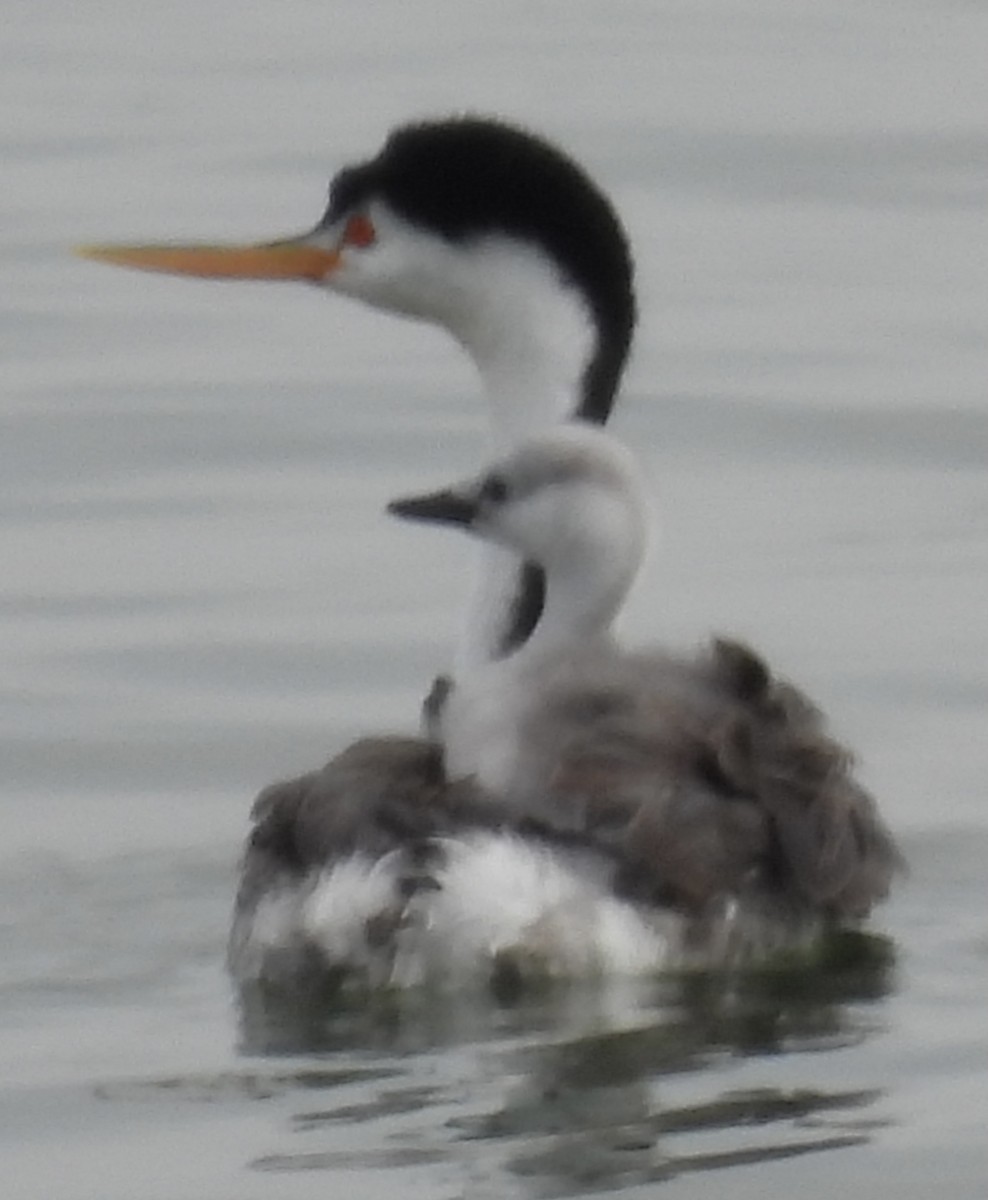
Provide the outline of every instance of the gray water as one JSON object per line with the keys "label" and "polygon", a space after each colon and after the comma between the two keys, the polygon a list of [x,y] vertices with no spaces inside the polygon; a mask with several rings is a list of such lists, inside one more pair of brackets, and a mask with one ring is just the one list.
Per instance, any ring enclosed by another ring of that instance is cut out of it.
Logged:
{"label": "gray water", "polygon": [[[256,1200],[262,1197],[535,1197],[565,1195],[976,1197],[988,1196],[988,917],[986,911],[988,732],[988,227],[988,13],[976,2],[706,0],[369,4],[6,0],[0,51],[0,336],[5,371],[0,407],[0,1171],[6,1200]],[[360,731],[410,728],[426,682],[447,662],[470,555],[438,534],[391,525],[381,512],[389,496],[473,468],[483,451],[483,423],[469,366],[442,336],[300,288],[200,283],[109,271],[68,255],[76,241],[275,235],[306,226],[320,213],[328,176],[409,116],[467,109],[498,113],[537,127],[570,148],[613,193],[634,238],[643,317],[618,426],[649,463],[663,534],[625,620],[626,637],[692,645],[713,628],[749,637],[826,705],[903,840],[913,871],[878,917],[867,959],[809,977],[764,977],[726,994],[711,981],[661,981],[601,996],[569,992],[506,1008],[409,1002],[261,1027],[236,1010],[220,965],[234,870],[251,797],[266,781],[316,765]]]}

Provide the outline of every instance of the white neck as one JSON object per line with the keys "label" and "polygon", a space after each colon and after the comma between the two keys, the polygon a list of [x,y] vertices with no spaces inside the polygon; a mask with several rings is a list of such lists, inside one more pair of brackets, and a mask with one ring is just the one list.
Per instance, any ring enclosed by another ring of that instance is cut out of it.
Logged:
{"label": "white neck", "polygon": [[[553,262],[527,243],[496,235],[453,244],[417,228],[377,201],[369,210],[380,239],[367,252],[353,253],[327,281],[327,286],[372,305],[445,327],[464,348],[478,368],[484,390],[494,447],[500,452],[571,417],[580,405],[583,376],[598,349],[598,332],[583,294],[564,282]],[[517,594],[520,559],[507,551],[486,546],[455,665],[457,673],[498,656]],[[328,231],[323,236],[332,244],[339,231]]]}
{"label": "white neck", "polygon": [[606,640],[640,565],[644,549],[645,516],[616,501],[594,496],[585,508],[578,495],[572,504],[572,538],[562,529],[558,553],[539,558],[546,573],[546,602],[541,618],[529,640],[503,660],[482,662],[458,676],[443,713],[442,734],[447,767],[452,777],[475,775],[480,784],[498,795],[513,795],[530,694],[537,685],[543,664],[552,672],[554,663],[578,661],[589,647]]}
{"label": "white neck", "polygon": [[484,285],[466,289],[447,316],[447,326],[477,365],[484,388],[494,442],[498,450],[513,447],[526,438],[571,417],[580,405],[583,375],[597,348],[597,332],[584,298],[575,288],[565,285],[554,267],[522,245],[495,238],[479,242],[469,253],[469,274]]}
{"label": "white neck", "polygon": [[[378,201],[369,209],[380,239],[366,251],[350,253],[326,282],[326,286],[375,306],[444,327],[464,348],[477,367],[483,383],[495,442],[501,450],[572,415],[580,403],[583,374],[598,349],[598,331],[583,293],[565,281],[553,260],[530,243],[495,233],[463,242],[450,242],[414,226]],[[340,231],[325,230],[313,235],[314,244],[334,245]]]}
{"label": "white neck", "polygon": [[508,659],[528,660],[578,647],[609,634],[643,560],[646,536],[645,513],[631,508],[623,500],[597,494],[574,497],[567,516],[572,528],[570,537],[563,531],[551,554],[539,558],[546,575],[546,595],[543,613],[529,640]]}
{"label": "white neck", "polygon": [[[638,558],[625,570],[609,559],[603,562],[560,565],[547,574],[545,607],[532,635],[506,662],[523,661],[607,634],[624,600],[637,566]],[[521,557],[500,547],[486,544],[481,547],[480,569],[462,633],[455,667],[457,678],[465,677],[482,665],[498,658],[502,652],[498,639],[503,633],[505,617],[516,595]]]}
{"label": "white neck", "polygon": [[[472,252],[471,272],[476,270],[484,280],[484,288],[470,291],[471,303],[462,304],[447,316],[447,326],[473,360],[480,374],[489,416],[492,446],[498,451],[513,448],[532,435],[571,418],[580,405],[583,375],[597,348],[597,333],[583,297],[573,288],[563,286],[556,270],[523,247],[499,240],[479,244]],[[498,657],[511,608],[517,596],[521,561],[515,553],[487,544],[479,551],[479,568],[456,658],[457,674]]]}
{"label": "white neck", "polygon": [[627,592],[625,580],[617,582],[608,574],[589,574],[582,570],[571,574],[555,572],[548,577],[545,605],[541,618],[528,641],[514,652],[512,659],[529,660],[579,647],[607,635],[610,631]]}

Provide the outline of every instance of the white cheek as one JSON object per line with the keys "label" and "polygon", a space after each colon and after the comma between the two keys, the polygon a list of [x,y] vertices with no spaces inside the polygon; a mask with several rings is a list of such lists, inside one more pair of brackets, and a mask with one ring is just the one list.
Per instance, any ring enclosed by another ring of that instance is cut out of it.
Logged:
{"label": "white cheek", "polygon": [[329,289],[388,311],[419,319],[445,323],[450,300],[448,282],[436,279],[434,269],[417,260],[413,247],[397,245],[378,244],[364,249],[353,247],[346,249],[340,267],[324,281]]}
{"label": "white cheek", "polygon": [[378,201],[368,207],[368,214],[376,233],[376,242],[366,247],[346,246],[340,267],[325,282],[327,287],[385,310],[412,317],[446,324],[448,319],[453,268],[450,258],[450,248],[439,238],[410,224]]}
{"label": "white cheek", "polygon": [[501,543],[514,549],[520,554],[538,561],[544,560],[556,543],[558,535],[556,507],[547,503],[545,497],[533,497],[519,503],[514,504],[502,514],[497,535]]}

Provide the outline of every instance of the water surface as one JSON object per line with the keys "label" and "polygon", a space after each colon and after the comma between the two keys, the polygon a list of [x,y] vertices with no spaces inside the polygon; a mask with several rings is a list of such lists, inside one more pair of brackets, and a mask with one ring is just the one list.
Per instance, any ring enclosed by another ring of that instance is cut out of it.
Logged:
{"label": "water surface", "polygon": [[[489,1197],[667,1193],[681,1198],[781,1194],[980,1198],[986,1194],[988,921],[984,901],[988,595],[988,239],[984,236],[988,19],[978,4],[741,0],[657,3],[341,5],[305,0],[277,6],[11,2],[0,52],[1,474],[0,572],[0,1132],[9,1200],[302,1197]],[[469,366],[442,336],[300,288],[203,284],[105,270],[67,255],[78,240],[273,235],[306,226],[321,210],[328,176],[407,116],[465,110],[496,112],[539,128],[571,149],[613,192],[636,246],[643,321],[617,427],[639,447],[654,480],[662,536],[625,620],[627,636],[693,644],[714,628],[750,638],[823,701],[902,837],[913,871],[875,923],[895,956],[807,977],[752,980],[740,992],[671,983],[541,997],[514,1008],[414,1003],[260,1029],[238,1018],[221,966],[232,879],[250,798],[267,780],[314,766],[360,731],[409,728],[425,683],[447,660],[470,555],[433,532],[389,524],[381,511],[389,496],[472,469],[483,452],[483,423]]]}

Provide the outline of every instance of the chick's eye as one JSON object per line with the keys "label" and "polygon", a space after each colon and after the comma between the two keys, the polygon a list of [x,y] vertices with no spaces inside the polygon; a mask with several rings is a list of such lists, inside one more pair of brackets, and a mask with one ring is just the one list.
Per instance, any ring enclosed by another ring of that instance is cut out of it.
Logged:
{"label": "chick's eye", "polygon": [[366,248],[374,243],[376,239],[376,231],[370,218],[365,213],[355,213],[347,219],[344,229],[342,241],[344,245]]}
{"label": "chick's eye", "polygon": [[480,499],[496,504],[504,502],[508,497],[509,491],[507,481],[500,475],[495,473],[488,476],[483,483],[480,492]]}

